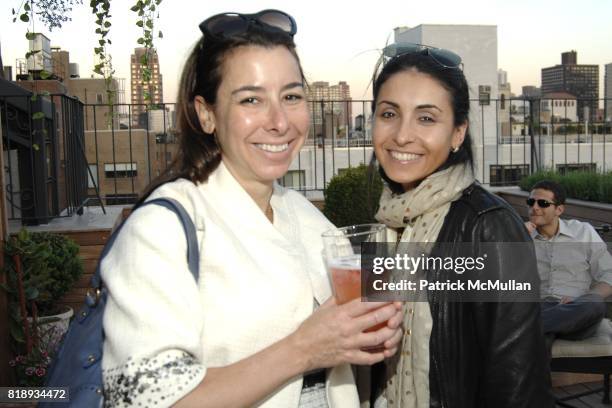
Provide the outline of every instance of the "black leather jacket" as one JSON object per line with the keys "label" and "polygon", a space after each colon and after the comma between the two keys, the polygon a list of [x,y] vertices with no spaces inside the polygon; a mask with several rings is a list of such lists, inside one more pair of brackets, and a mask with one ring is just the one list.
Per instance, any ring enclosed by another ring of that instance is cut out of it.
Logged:
{"label": "black leather jacket", "polygon": [[[430,407],[451,408],[541,408],[554,406],[550,385],[549,363],[541,330],[540,309],[538,303],[512,302],[499,303],[472,302],[468,303],[448,302],[444,292],[429,292],[428,296],[433,322],[430,340]],[[472,242],[476,252],[479,242],[532,242],[521,219],[507,203],[475,183],[466,189],[460,199],[453,202],[438,236],[437,242]],[[522,270],[510,270],[501,255],[497,260],[497,268],[486,268],[498,272],[499,276],[480,277],[486,279],[506,279],[510,277],[522,282],[531,282],[539,292],[539,278],[534,257],[533,267]],[[435,271],[437,279],[445,281],[444,271]],[[533,256],[533,246],[526,246],[530,253],[511,256]],[[446,257],[455,255],[452,249],[447,249]]]}

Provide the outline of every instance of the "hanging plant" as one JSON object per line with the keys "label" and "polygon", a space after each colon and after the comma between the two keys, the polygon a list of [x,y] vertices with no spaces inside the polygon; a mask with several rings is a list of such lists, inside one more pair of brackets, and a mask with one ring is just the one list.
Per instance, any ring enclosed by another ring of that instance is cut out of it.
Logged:
{"label": "hanging plant", "polygon": [[28,23],[32,20],[31,16],[29,12],[36,7],[36,14],[44,25],[51,31],[55,28],[61,28],[63,23],[68,21],[72,21],[70,14],[72,12],[73,6],[82,4],[82,0],[26,0],[18,10],[12,9],[13,19],[15,23],[18,17],[20,21]]}
{"label": "hanging plant", "polygon": [[[141,70],[144,90],[143,95],[145,101],[148,105],[152,105],[152,95],[157,89],[157,85],[152,82],[153,76],[153,56],[155,52],[154,43],[154,34],[155,20],[160,18],[158,8],[163,0],[138,0],[131,10],[137,14],[138,18],[135,25],[142,30],[141,35],[137,40],[138,44],[146,50],[141,57],[139,62]],[[157,38],[163,38],[162,32],[158,30]]]}
{"label": "hanging plant", "polygon": [[[111,113],[110,120],[114,117],[113,110],[117,91],[113,85],[114,76],[115,72],[112,65],[112,57],[109,52],[108,48],[112,43],[109,35],[111,26],[110,0],[90,0],[89,6],[96,18],[95,22],[98,39],[93,51],[98,60],[92,71],[102,76],[105,80],[108,106]],[[34,20],[35,14],[50,31],[54,28],[61,28],[64,22],[73,20],[70,16],[74,5],[83,5],[83,0],[22,0],[21,4],[18,9],[12,9],[13,23],[19,21],[31,24],[26,34],[26,39],[31,40],[35,39]],[[152,83],[152,57],[154,50],[154,21],[160,17],[158,9],[162,0],[138,0],[131,10],[138,14],[136,25],[142,29],[142,34],[137,40],[138,44],[145,48],[146,52],[139,62],[143,70],[143,80],[146,85],[144,96],[148,104],[152,101],[152,94],[156,89],[156,85]],[[40,79],[48,79],[53,75],[43,69],[39,74]],[[26,58],[28,58],[41,51],[34,51],[26,53]],[[157,38],[163,38],[162,31],[157,31]],[[33,100],[37,99],[37,94],[34,90]],[[30,76],[30,80],[36,79]]]}
{"label": "hanging plant", "polygon": [[112,66],[112,57],[106,48],[112,44],[109,34],[111,26],[110,0],[90,0],[90,7],[96,18],[95,22],[96,28],[95,32],[98,36],[98,43],[94,50],[94,54],[98,57],[98,62],[94,67],[93,71],[104,78],[106,86],[107,104],[111,112],[110,121],[113,118],[112,111],[115,99],[116,91],[113,85],[113,76],[115,72]]}
{"label": "hanging plant", "polygon": [[[13,22],[17,22],[17,15],[19,15],[19,20],[30,25],[27,30],[25,36],[28,41],[33,41],[36,37],[34,26],[34,9],[40,7],[41,3],[46,3],[39,0],[25,0],[17,11],[12,8]],[[53,25],[49,28],[61,26],[61,22],[66,20],[55,15],[53,11],[48,11],[44,13],[38,11],[36,14],[42,17],[44,15],[44,21]],[[32,89],[31,101],[35,103],[39,95],[48,96],[49,92],[45,91],[41,93],[38,92],[38,84],[34,81]],[[36,121],[43,121],[46,115],[41,111],[32,112],[31,120]],[[38,75],[40,79],[47,79],[53,75],[44,69],[44,61],[43,64],[43,69],[39,71]],[[41,52],[41,50],[27,51],[25,56],[26,60]],[[31,131],[34,137],[38,132],[42,132],[46,136],[47,131],[41,125],[41,130],[35,129]],[[34,76],[29,72],[28,80],[33,82]],[[38,144],[33,144],[33,149],[38,150]],[[71,4],[74,2],[69,0]]]}

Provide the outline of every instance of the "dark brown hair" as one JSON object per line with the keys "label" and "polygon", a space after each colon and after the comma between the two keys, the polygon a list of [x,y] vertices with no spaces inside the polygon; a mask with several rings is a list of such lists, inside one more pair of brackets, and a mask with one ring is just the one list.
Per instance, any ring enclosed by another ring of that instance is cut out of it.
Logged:
{"label": "dark brown hair", "polygon": [[[449,92],[452,106],[455,127],[469,123],[469,112],[470,106],[468,85],[463,71],[458,68],[449,68],[441,65],[428,55],[417,53],[411,53],[396,56],[388,62],[374,81],[373,88],[373,94],[372,111],[375,112],[378,95],[383,84],[396,73],[412,70],[429,75],[437,81]],[[451,153],[438,170],[446,168],[459,163],[468,163],[473,171],[474,161],[472,147],[472,139],[468,127],[463,142],[456,153]],[[392,191],[396,193],[403,193],[403,187],[389,178],[380,165],[379,168],[380,175],[389,185]],[[370,165],[371,172],[377,165],[374,153]]]}
{"label": "dark brown hair", "polygon": [[194,98],[199,95],[210,105],[215,105],[222,78],[223,63],[231,51],[244,46],[258,46],[268,48],[284,45],[297,60],[302,79],[305,83],[302,69],[293,39],[290,35],[277,31],[264,30],[252,24],[246,32],[226,39],[206,38],[202,36],[191,52],[185,64],[180,80],[177,104],[177,128],[180,142],[177,156],[172,164],[156,179],[147,187],[136,205],[142,203],[154,189],[167,182],[181,178],[185,178],[195,183],[204,183],[221,162],[221,151],[214,134],[206,133],[202,128],[194,104]]}
{"label": "dark brown hair", "polygon": [[549,191],[553,193],[555,205],[560,205],[565,204],[566,199],[567,195],[564,187],[558,183],[554,181],[550,180],[541,180],[533,185],[531,191],[537,189],[541,189]]}

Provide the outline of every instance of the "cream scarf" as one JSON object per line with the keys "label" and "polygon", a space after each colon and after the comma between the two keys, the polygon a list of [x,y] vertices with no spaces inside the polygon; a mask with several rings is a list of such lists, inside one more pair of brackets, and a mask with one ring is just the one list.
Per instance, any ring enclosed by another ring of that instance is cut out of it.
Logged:
{"label": "cream scarf", "polygon": [[[432,174],[426,178],[415,188],[395,196],[387,185],[384,189],[380,201],[380,208],[376,216],[377,220],[387,225],[391,230],[390,239],[397,239],[397,228],[405,228],[400,242],[431,243],[436,241],[452,202],[458,199],[466,188],[474,182],[474,175],[469,165],[459,164]],[[420,302],[405,302],[404,337],[400,348],[394,358],[387,362],[387,372],[388,380],[385,393],[388,407],[417,408],[429,408],[429,343],[432,321],[429,305],[425,300]]]}

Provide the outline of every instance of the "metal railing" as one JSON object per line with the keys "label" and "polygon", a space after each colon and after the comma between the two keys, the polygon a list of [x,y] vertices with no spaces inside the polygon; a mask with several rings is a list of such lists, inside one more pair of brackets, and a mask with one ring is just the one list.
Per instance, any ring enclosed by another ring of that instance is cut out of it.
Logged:
{"label": "metal railing", "polygon": [[61,95],[36,94],[22,89],[10,82],[0,79],[0,113],[3,139],[4,171],[7,205],[7,215],[10,220],[21,220],[24,225],[35,225],[47,223],[54,217],[70,216],[76,212],[80,212],[87,203],[87,162],[85,154],[83,123],[83,105],[76,99]]}
{"label": "metal railing", "polygon": [[[178,153],[178,139],[174,104],[161,104],[153,107],[141,105],[85,105],[64,95],[39,99],[49,101],[43,123],[48,127],[46,157],[51,157],[47,173],[37,172],[29,185],[24,156],[38,157],[36,121],[31,119],[36,109],[30,96],[19,95],[21,106],[10,96],[0,92],[8,191],[12,208],[8,209],[9,217],[17,219],[35,218],[40,222],[53,216],[70,215],[85,205],[133,203],[151,181],[166,170]],[[471,100],[470,132],[473,140],[476,176],[482,183],[493,187],[516,185],[522,177],[540,169],[553,168],[559,171],[572,171],[578,169],[605,171],[612,169],[612,135],[610,122],[594,116],[583,122],[571,106],[564,106],[561,115],[555,100],[548,100],[548,109],[542,99]],[[304,145],[280,183],[310,195],[321,196],[331,178],[349,168],[369,163],[373,153],[371,100],[351,100],[347,101],[309,101],[311,122],[308,135]],[[27,213],[33,202],[50,204],[44,215]],[[23,152],[14,153],[19,139]],[[42,200],[43,190],[51,192]],[[22,181],[17,189],[16,179]]]}
{"label": "metal railing", "polygon": [[[481,183],[494,187],[516,185],[524,176],[543,169],[553,169],[563,172],[578,170],[594,170],[606,172],[612,169],[612,126],[610,117],[598,117],[597,112],[592,111],[579,112],[577,99],[553,99],[549,98],[529,99],[506,98],[494,99],[471,99],[470,132],[473,142],[476,176]],[[318,101],[310,102],[312,121],[309,139],[281,183],[305,192],[323,192],[332,177],[348,168],[361,164],[368,164],[372,155],[372,126],[371,101]],[[585,106],[612,106],[612,100],[588,100]],[[345,120],[345,116],[352,117],[352,123]]]}

